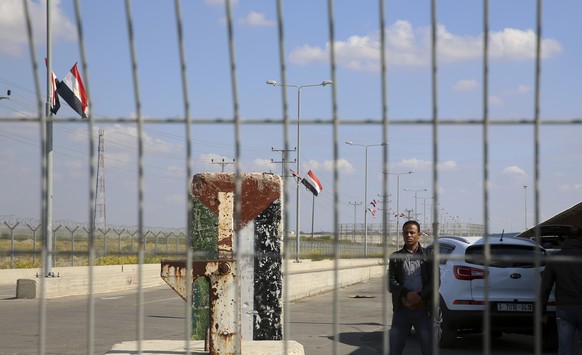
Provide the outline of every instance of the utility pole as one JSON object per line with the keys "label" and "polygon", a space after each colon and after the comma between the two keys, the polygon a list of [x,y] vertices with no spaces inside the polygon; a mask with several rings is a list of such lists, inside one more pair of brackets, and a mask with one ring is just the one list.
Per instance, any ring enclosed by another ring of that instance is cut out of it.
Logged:
{"label": "utility pole", "polygon": [[361,206],[362,204],[362,202],[349,202],[349,204],[354,206],[354,213],[353,230],[353,236],[352,241],[355,242],[355,238],[356,222],[356,216],[357,206]]}
{"label": "utility pole", "polygon": [[225,166],[230,164],[234,164],[235,160],[236,159],[232,159],[232,162],[228,161],[225,161],[224,157],[221,161],[219,161],[215,162],[214,159],[211,159],[211,163],[213,164],[217,164],[221,165],[221,171],[224,172],[224,170]]}
{"label": "utility pole", "polygon": [[106,228],[106,216],[105,193],[104,166],[104,130],[99,128],[98,153],[98,163],[97,172],[96,189],[95,210],[94,223],[97,228]]}
{"label": "utility pole", "polygon": [[291,152],[296,152],[296,147],[293,149],[276,149],[273,147],[271,148],[272,152],[280,152],[281,154],[281,161],[275,161],[271,158],[271,163],[276,164],[281,164],[281,177],[284,179],[293,175],[289,175],[287,171],[285,171],[285,163],[296,163],[296,158],[292,161],[288,161],[288,153]]}

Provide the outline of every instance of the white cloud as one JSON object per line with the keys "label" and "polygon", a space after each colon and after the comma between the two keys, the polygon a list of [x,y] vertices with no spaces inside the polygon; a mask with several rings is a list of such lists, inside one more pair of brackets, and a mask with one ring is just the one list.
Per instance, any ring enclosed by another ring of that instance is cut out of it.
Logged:
{"label": "white cloud", "polygon": [[503,105],[504,101],[500,97],[492,95],[490,95],[489,98],[489,104],[493,106],[498,106]]}
{"label": "white cloud", "polygon": [[[426,66],[430,65],[430,27],[424,27],[413,28],[410,22],[403,20],[397,20],[394,24],[385,28],[388,64],[392,66],[405,66],[409,67]],[[335,42],[336,58],[339,65],[345,68],[358,71],[379,71],[380,47],[379,32],[367,35],[353,35],[344,40],[339,40]],[[507,28],[501,31],[490,33],[490,58],[498,60],[523,60],[535,58],[535,42],[536,37],[534,31]],[[457,35],[449,32],[444,25],[439,25],[437,30],[439,62],[444,63],[454,63],[482,58],[482,35],[471,36]],[[322,62],[327,63],[329,59],[329,42],[324,47],[312,46],[306,44],[293,50],[290,55],[290,61],[296,64],[307,64],[313,62]],[[542,57],[547,58],[559,55],[562,51],[562,46],[558,41],[551,39],[542,39]]]}
{"label": "white cloud", "polygon": [[251,11],[246,17],[239,19],[238,24],[243,25],[247,25],[253,27],[270,27],[275,26],[275,21],[269,20],[265,17],[265,14],[253,11]]}
{"label": "white cloud", "polygon": [[[3,0],[0,5],[0,53],[4,53],[11,56],[20,57],[25,53],[28,48],[28,39],[24,9],[22,5],[22,1],[16,0]],[[51,14],[52,18],[52,36],[54,43],[73,40],[76,38],[76,28],[61,10],[61,0],[56,0],[51,2],[52,10]],[[33,29],[34,43],[44,43],[46,40],[46,0],[38,2],[28,2],[30,16]]]}
{"label": "white cloud", "polygon": [[531,92],[532,88],[531,86],[525,85],[519,85],[517,89],[517,93],[520,94],[528,93]]}
{"label": "white cloud", "polygon": [[515,166],[510,166],[505,168],[503,171],[504,174],[512,175],[517,176],[527,176],[527,173],[523,169],[519,167],[514,165]]}
{"label": "white cloud", "polygon": [[308,161],[303,163],[302,165],[302,169],[304,169],[304,171],[309,170],[318,170],[321,166],[321,165],[318,161],[314,160],[310,160]]}
{"label": "white cloud", "polygon": [[[355,170],[354,169],[351,163],[344,159],[341,159],[337,160],[338,170],[338,171],[342,173],[351,173]],[[323,164],[323,168],[327,171],[333,171],[334,167],[333,164],[333,160],[325,160]]]}
{"label": "white cloud", "polygon": [[456,170],[458,165],[455,161],[447,160],[449,161],[443,161],[438,163],[439,170],[441,171],[445,171]]}
{"label": "white cloud", "polygon": [[400,163],[399,165],[406,168],[406,169],[414,171],[417,170],[426,170],[430,169],[432,165],[432,161],[420,160],[416,158],[412,158],[408,159],[403,159]]}
{"label": "white cloud", "polygon": [[453,87],[454,91],[469,91],[473,89],[477,86],[477,84],[476,80],[461,80],[456,83]]}
{"label": "white cloud", "polygon": [[266,171],[270,170],[274,167],[272,162],[268,159],[262,159],[258,158],[253,161],[254,165],[260,169],[265,169]]}
{"label": "white cloud", "polygon": [[[416,171],[424,171],[432,169],[432,161],[426,160],[420,160],[416,158],[412,158],[406,159],[401,160],[401,162],[397,164],[400,168],[407,170]],[[438,167],[440,171],[448,171],[457,169],[458,165],[455,161],[448,160],[444,161],[438,162]]]}

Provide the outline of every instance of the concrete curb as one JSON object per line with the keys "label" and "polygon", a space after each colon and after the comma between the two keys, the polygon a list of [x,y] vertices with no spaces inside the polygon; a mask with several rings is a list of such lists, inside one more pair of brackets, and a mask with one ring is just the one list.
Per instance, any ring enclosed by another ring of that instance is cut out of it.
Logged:
{"label": "concrete curb", "polygon": [[[242,341],[241,353],[247,355],[304,355],[304,349],[302,345],[294,341],[287,341],[286,350],[282,341]],[[149,340],[145,340],[140,343],[141,354],[146,355],[165,355],[163,354],[174,355],[187,354],[185,341]],[[116,345],[105,354],[108,355],[128,355],[137,354],[138,350],[137,341],[127,341]],[[190,350],[192,355],[199,355],[208,354],[208,351],[204,351],[204,341],[190,341]]]}

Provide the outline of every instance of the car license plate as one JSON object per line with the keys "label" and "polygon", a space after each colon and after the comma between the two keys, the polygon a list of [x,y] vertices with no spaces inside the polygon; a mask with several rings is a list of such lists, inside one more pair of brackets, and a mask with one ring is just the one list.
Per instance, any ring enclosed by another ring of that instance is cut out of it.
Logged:
{"label": "car license plate", "polygon": [[529,303],[497,303],[497,311],[504,312],[533,312],[533,304]]}

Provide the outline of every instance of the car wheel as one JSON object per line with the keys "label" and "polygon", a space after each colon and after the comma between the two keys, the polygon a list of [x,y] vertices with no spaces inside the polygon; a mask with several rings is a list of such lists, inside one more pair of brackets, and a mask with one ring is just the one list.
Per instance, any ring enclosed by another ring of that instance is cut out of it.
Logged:
{"label": "car wheel", "polygon": [[457,335],[457,331],[451,325],[449,320],[447,316],[447,310],[442,299],[437,311],[437,317],[436,321],[437,331],[439,346],[443,348],[447,348],[453,346],[456,340]]}

